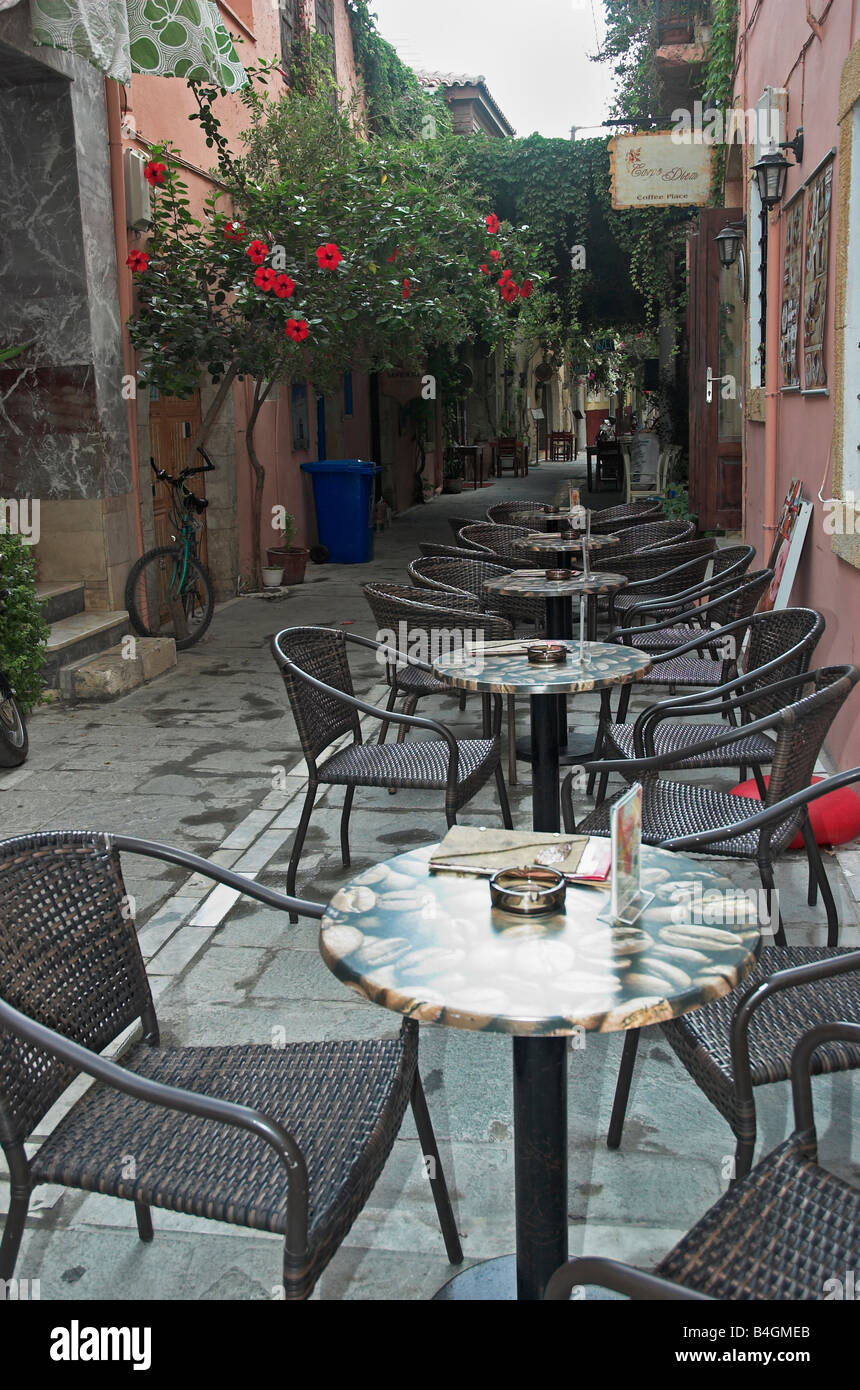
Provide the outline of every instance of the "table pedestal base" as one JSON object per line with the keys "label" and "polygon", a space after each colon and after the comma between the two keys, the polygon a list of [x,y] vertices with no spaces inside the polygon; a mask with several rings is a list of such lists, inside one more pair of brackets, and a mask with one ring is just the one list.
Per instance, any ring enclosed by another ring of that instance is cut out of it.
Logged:
{"label": "table pedestal base", "polygon": [[[596,734],[584,734],[568,733],[566,745],[559,750],[559,766],[564,767],[579,766],[596,757],[595,742]],[[518,761],[533,764],[532,740],[528,737],[522,737],[517,740],[516,751]]]}
{"label": "table pedestal base", "polygon": [[516,1258],[513,1254],[482,1262],[455,1276],[433,1295],[433,1301],[517,1301]]}

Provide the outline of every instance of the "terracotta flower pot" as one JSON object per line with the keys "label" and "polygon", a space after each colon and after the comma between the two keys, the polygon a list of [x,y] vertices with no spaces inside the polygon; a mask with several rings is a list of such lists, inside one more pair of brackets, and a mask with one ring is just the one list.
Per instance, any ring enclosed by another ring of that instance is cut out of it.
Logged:
{"label": "terracotta flower pot", "polygon": [[304,582],[305,572],[309,554],[308,549],[301,547],[293,547],[289,549],[274,548],[267,550],[267,561],[269,566],[283,566],[283,585],[298,585]]}

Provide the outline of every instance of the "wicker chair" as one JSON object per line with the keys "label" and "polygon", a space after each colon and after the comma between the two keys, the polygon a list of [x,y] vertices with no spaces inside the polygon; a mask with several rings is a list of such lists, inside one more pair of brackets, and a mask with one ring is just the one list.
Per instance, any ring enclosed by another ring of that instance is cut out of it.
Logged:
{"label": "wicker chair", "polygon": [[503,596],[485,591],[484,584],[487,580],[501,577],[512,572],[511,568],[478,558],[476,552],[471,552],[469,559],[423,558],[409,564],[409,574],[414,583],[432,590],[447,592],[471,593],[479,601],[482,608],[502,615],[514,624],[526,622],[542,630],[545,625],[546,607],[544,600]]}
{"label": "wicker chair", "polygon": [[659,520],[650,520],[622,529],[619,533],[620,547],[612,552],[614,556],[626,555],[673,546],[695,539],[695,525],[691,522]]}
{"label": "wicker chair", "polygon": [[[12,1279],[33,1187],[46,1182],[134,1201],[140,1240],[153,1240],[152,1206],[284,1235],[283,1282],[287,1299],[306,1299],[364,1206],[396,1139],[410,1100],[424,1154],[434,1156],[433,1192],[450,1261],[459,1264],[462,1254],[417,1067],[418,1028],[410,1019],[392,1040],[160,1048],[157,1017],[123,883],[120,850],[165,861],[210,878],[266,905],[319,919],[323,907],[289,898],[190,854],[150,842],[93,832],[56,831],[24,836],[0,844],[0,1141],[11,1173],[11,1200],[0,1247],[0,1280]],[[81,1072],[101,1082],[85,1093],[31,1158],[25,1147],[51,1107]],[[140,1022],[144,1039],[131,1047],[121,1066],[98,1055],[130,1026]],[[119,1158],[134,1155],[131,1172]]]}
{"label": "wicker chair", "polygon": [[[811,657],[825,629],[825,619],[813,610],[791,609],[751,616],[744,673],[724,685],[706,692],[671,698],[648,707],[633,724],[604,724],[600,755],[616,759],[682,754],[682,760],[674,764],[676,770],[738,767],[743,781],[747,766],[753,767],[762,795],[765,791],[760,769],[771,764],[774,744],[766,734],[747,735],[742,727],[779,709],[792,682],[809,669]],[[725,724],[697,722],[709,715],[725,718],[740,714],[741,724],[735,741],[705,754],[700,747],[725,732]],[[602,774],[598,801],[605,797],[607,774]]]}
{"label": "wicker chair", "polygon": [[422,556],[431,557],[474,559],[476,552],[475,548],[467,548],[451,546],[432,542],[419,542],[419,549]]}
{"label": "wicker chair", "polygon": [[[721,627],[753,614],[760,600],[769,587],[773,577],[773,571],[768,569],[746,575],[740,582],[731,581],[724,587],[719,585],[716,592],[704,602],[690,607],[685,611],[672,614],[671,626],[663,626],[660,621],[641,624],[634,628],[620,629],[627,634],[635,633],[635,642],[629,643],[652,654],[667,652],[695,636],[702,638],[701,654],[709,649],[708,631],[712,626]],[[636,616],[651,616],[639,610]]]}
{"label": "wicker chair", "polygon": [[[377,656],[385,657],[386,647],[359,636],[324,628],[307,627],[287,629],[272,639],[272,653],[281,672],[308,768],[308,788],[288,867],[287,892],[294,893],[299,862],[319,785],[339,785],[347,788],[341,821],[341,847],[343,867],[350,866],[349,823],[356,787],[444,791],[447,825],[455,825],[457,814],[491,777],[495,777],[504,826],[513,827],[500,758],[501,703],[497,701],[493,728],[481,739],[456,739],[445,725],[430,719],[381,709],[355,698],[347,654],[348,643],[377,652]],[[392,722],[410,728],[430,730],[436,737],[431,740],[390,744],[365,744],[358,714],[370,715],[386,727]],[[320,766],[317,760],[333,743],[351,735],[352,743],[329,755]]]}
{"label": "wicker chair", "polygon": [[693,585],[703,582],[716,547],[714,538],[679,542],[649,551],[625,552],[613,547],[611,551],[594,559],[592,566],[595,570],[620,572],[628,578],[630,589],[637,594],[655,594],[671,596]]}
{"label": "wicker chair", "polygon": [[819,1166],[811,1081],[822,1048],[860,1054],[860,1024],[825,1022],[803,1033],[790,1059],[795,1125],[793,1136],[765,1157],[752,1172],[731,1187],[649,1275],[613,1260],[589,1257],[574,1260],[561,1267],[551,1278],[544,1298],[550,1301],[567,1301],[574,1286],[602,1286],[634,1299],[669,1300],[817,1301],[828,1297],[828,1280],[857,1268],[860,1251],[860,1189]]}
{"label": "wicker chair", "polygon": [[644,500],[593,511],[592,530],[593,534],[610,534],[647,520],[654,521],[662,519],[664,515],[663,506],[659,500]]}
{"label": "wicker chair", "polygon": [[[762,886],[769,891],[775,888],[773,864],[800,831],[803,836],[812,879],[820,888],[828,920],[828,945],[835,946],[838,940],[838,916],[819,851],[804,806],[776,822],[770,820],[760,832],[749,801],[700,782],[667,780],[659,774],[675,769],[685,760],[686,749],[675,753],[632,759],[607,760],[585,764],[588,771],[621,773],[627,780],[643,782],[643,842],[663,846],[685,835],[685,844],[704,854],[715,853],[757,863]],[[855,666],[838,666],[807,673],[788,693],[798,696],[797,685],[811,692],[744,727],[745,738],[771,732],[775,736],[765,805],[769,808],[809,788],[816,762],[829,729],[860,677]],[[612,807],[617,797],[599,806],[583,820],[578,833],[609,837]],[[567,775],[561,797],[565,828],[568,833],[575,830],[572,797],[573,775]],[[699,755],[709,754],[737,741],[738,730],[731,728],[698,746]],[[782,946],[786,942],[781,918],[775,940]]]}
{"label": "wicker chair", "polygon": [[463,527],[474,523],[480,519],[475,517],[449,516],[447,520],[455,539],[459,544],[459,533]]}
{"label": "wicker chair", "polygon": [[492,559],[511,568],[526,568],[533,567],[533,562],[527,558],[525,551],[514,548],[514,541],[530,535],[529,528],[522,526],[503,526],[487,523],[466,526],[460,531],[460,544],[484,553],[485,558]]}
{"label": "wicker chair", "polygon": [[498,525],[510,525],[521,526],[524,518],[528,518],[529,525],[536,530],[545,530],[545,516],[551,509],[546,503],[525,499],[519,502],[500,503],[490,507],[486,515],[488,522]]}
{"label": "wicker chair", "polygon": [[733,586],[732,582],[744,578],[756,555],[755,547],[747,545],[720,548],[713,552],[709,578],[669,597],[641,591],[637,583],[614,597],[613,614],[625,618],[642,618],[647,622],[647,615],[669,617],[674,612],[680,612],[695,602],[706,601],[725,589]]}

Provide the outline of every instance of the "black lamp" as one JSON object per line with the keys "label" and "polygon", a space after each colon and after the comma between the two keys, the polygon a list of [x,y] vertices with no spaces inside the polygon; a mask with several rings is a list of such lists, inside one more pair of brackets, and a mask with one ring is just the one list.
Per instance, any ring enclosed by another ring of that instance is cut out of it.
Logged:
{"label": "black lamp", "polygon": [[754,171],[763,209],[770,210],[780,203],[784,194],[788,170],[792,166],[780,149],[775,149],[763,155],[754,166]]}
{"label": "black lamp", "polygon": [[730,269],[736,264],[746,228],[746,221],[738,223],[728,223],[715,237],[718,247],[721,266],[725,269]]}

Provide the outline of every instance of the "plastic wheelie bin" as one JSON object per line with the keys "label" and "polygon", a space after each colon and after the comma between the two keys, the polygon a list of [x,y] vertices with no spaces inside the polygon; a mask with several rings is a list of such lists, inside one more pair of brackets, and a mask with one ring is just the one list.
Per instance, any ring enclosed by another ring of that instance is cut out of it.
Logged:
{"label": "plastic wheelie bin", "polygon": [[302,470],[312,476],[320,545],[326,547],[331,563],[360,564],[371,562],[374,554],[374,484],[376,476],[382,471],[380,466],[365,461],[348,459],[309,462],[301,465]]}

